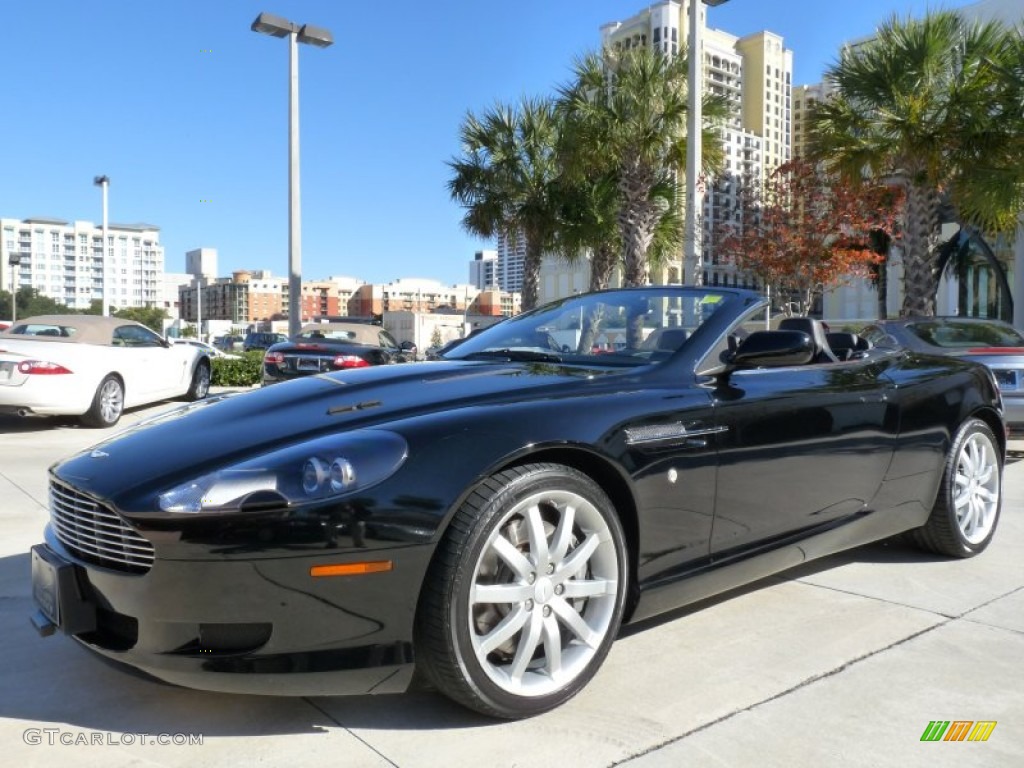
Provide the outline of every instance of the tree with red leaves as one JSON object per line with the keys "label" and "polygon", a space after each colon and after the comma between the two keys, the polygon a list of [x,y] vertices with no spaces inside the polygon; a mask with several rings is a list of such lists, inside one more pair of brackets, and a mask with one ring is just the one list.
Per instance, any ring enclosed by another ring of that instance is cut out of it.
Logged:
{"label": "tree with red leaves", "polygon": [[898,236],[897,219],[902,198],[899,189],[883,185],[853,185],[825,174],[815,165],[801,161],[792,161],[776,169],[762,188],[750,183],[741,186],[737,219],[721,224],[715,231],[716,251],[743,271],[756,276],[778,296],[787,298],[786,313],[806,314],[819,294],[849,283],[854,277],[872,277],[872,267],[885,263],[885,255],[876,251],[880,233],[887,236],[880,241],[890,241]]}

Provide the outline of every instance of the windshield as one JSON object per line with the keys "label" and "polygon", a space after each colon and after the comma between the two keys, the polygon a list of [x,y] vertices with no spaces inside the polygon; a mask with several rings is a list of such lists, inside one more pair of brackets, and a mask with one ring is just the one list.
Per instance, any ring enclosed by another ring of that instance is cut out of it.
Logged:
{"label": "windshield", "polygon": [[444,355],[447,359],[510,359],[627,366],[642,365],[666,359],[685,345],[695,330],[719,308],[726,294],[714,291],[664,286],[655,286],[650,288],[610,291],[569,298],[501,323],[463,342]]}
{"label": "windshield", "polygon": [[1010,325],[995,322],[932,321],[914,323],[907,326],[908,330],[923,341],[933,346],[945,348],[997,347],[1024,347],[1024,337]]}

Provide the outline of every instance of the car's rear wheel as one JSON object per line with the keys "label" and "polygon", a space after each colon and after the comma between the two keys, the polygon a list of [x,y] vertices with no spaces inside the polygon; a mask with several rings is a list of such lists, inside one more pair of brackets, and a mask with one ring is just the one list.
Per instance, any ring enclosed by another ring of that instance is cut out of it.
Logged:
{"label": "car's rear wheel", "polygon": [[919,546],[942,555],[957,557],[970,557],[983,551],[992,540],[999,518],[1001,502],[1002,455],[994,434],[985,422],[972,418],[963,424],[957,433],[946,461],[942,482],[936,503],[926,524],[910,534]]}
{"label": "car's rear wheel", "polygon": [[211,371],[209,361],[202,360],[197,363],[192,379],[190,387],[186,394],[186,399],[190,401],[200,400],[206,397],[209,391],[211,380]]}
{"label": "car's rear wheel", "polygon": [[85,426],[97,428],[107,428],[116,425],[122,415],[124,407],[124,389],[120,379],[111,373],[102,380],[95,393],[91,407],[80,419]]}
{"label": "car's rear wheel", "polygon": [[468,707],[493,717],[520,718],[542,713],[568,700],[586,685],[603,662],[621,622],[627,585],[626,550],[622,527],[606,494],[588,476],[560,464],[535,464],[513,468],[490,477],[477,488],[457,512],[436,553],[422,595],[417,617],[418,665],[443,693]]}

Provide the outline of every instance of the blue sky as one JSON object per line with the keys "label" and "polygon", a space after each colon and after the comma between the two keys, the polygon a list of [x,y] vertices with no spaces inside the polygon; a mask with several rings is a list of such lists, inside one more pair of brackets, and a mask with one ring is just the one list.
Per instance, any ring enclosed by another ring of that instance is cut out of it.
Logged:
{"label": "blue sky", "polygon": [[[303,276],[308,279],[344,274],[379,283],[402,277],[431,277],[448,283],[465,282],[474,250],[492,247],[461,230],[461,210],[447,198],[448,160],[458,152],[458,128],[467,111],[547,93],[568,80],[573,58],[599,45],[601,24],[633,16],[645,3],[626,0],[518,0],[502,3],[461,0],[350,2],[335,0],[38,0],[5,4],[1,99],[6,105],[0,128],[0,217],[101,220],[101,194],[91,181],[98,173],[110,176],[110,221],[145,222],[160,226],[168,271],[184,271],[184,251],[201,246],[218,248],[220,274],[247,267],[287,275],[287,42],[250,32],[250,25],[261,10],[331,29],[336,43],[329,49],[300,46],[300,98]],[[843,42],[864,36],[890,15],[921,15],[926,9],[964,5],[906,0],[734,0],[709,12],[709,25],[740,36],[766,28],[781,35],[794,53],[795,83],[817,82]]]}

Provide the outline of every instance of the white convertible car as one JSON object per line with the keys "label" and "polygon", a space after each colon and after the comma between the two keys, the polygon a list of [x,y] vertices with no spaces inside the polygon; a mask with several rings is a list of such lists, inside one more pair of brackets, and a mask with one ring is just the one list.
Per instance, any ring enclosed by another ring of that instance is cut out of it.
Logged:
{"label": "white convertible car", "polygon": [[0,334],[0,412],[24,416],[41,415],[76,415],[89,427],[109,427],[116,424],[125,408],[181,397],[194,401],[205,397],[210,387],[211,367],[209,355],[194,346],[173,344],[141,324],[120,318],[85,315],[50,315],[25,318]]}

